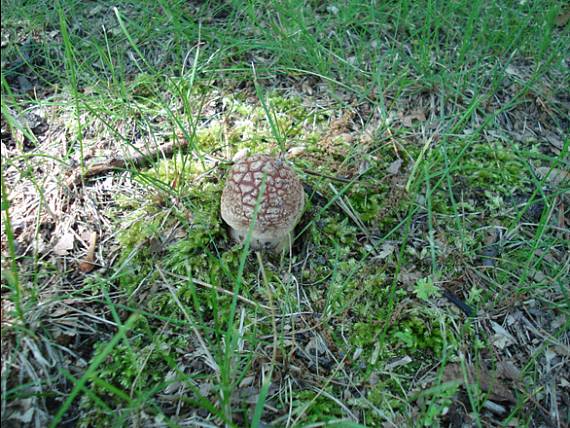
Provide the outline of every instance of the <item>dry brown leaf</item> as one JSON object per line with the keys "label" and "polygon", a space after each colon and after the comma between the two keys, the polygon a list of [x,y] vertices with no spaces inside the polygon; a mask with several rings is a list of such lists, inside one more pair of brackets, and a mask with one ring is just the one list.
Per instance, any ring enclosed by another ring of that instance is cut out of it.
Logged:
{"label": "dry brown leaf", "polygon": [[515,381],[521,381],[521,373],[519,368],[511,361],[501,361],[497,366],[498,372],[499,370],[499,375],[503,378]]}
{"label": "dry brown leaf", "polygon": [[390,164],[387,169],[388,174],[394,175],[398,174],[399,171],[403,162],[402,159],[397,159]]}
{"label": "dry brown leaf", "polygon": [[95,267],[94,261],[95,259],[95,252],[97,241],[97,232],[91,232],[89,243],[89,245],[86,256],[85,256],[84,260],[79,263],[79,270],[84,273],[88,273],[92,271]]}
{"label": "dry brown leaf", "polygon": [[513,344],[517,343],[516,339],[504,328],[500,325],[494,321],[490,321],[492,327],[495,333],[492,339],[492,342],[494,346],[500,349],[504,349],[504,348]]}
{"label": "dry brown leaf", "polygon": [[414,270],[410,270],[408,271],[404,269],[403,268],[398,277],[398,279],[404,286],[408,286],[414,284],[422,277],[422,273],[420,271]]}
{"label": "dry brown leaf", "polygon": [[570,19],[570,11],[566,11],[566,12],[559,15],[555,18],[555,24],[559,27],[563,27],[567,24]]}
{"label": "dry brown leaf", "polygon": [[396,247],[392,244],[387,242],[382,245],[382,246],[378,254],[374,256],[374,259],[380,259],[380,260],[384,259],[388,257],[394,252]]}
{"label": "dry brown leaf", "polygon": [[310,95],[308,96],[313,95],[314,92],[313,89],[310,84],[306,81],[304,83],[303,81],[301,88],[304,93]]}
{"label": "dry brown leaf", "polygon": [[289,160],[290,159],[297,157],[301,155],[306,151],[306,147],[304,146],[296,146],[289,149],[286,156]]}
{"label": "dry brown leaf", "polygon": [[67,232],[61,236],[55,245],[54,244],[53,250],[56,255],[62,256],[67,255],[69,251],[73,249],[75,241],[75,235],[71,232]]}
{"label": "dry brown leaf", "polygon": [[411,127],[413,123],[414,119],[415,120],[422,122],[426,120],[426,116],[424,112],[421,110],[416,110],[407,115],[402,114],[404,113],[399,113],[398,115],[403,125],[407,127]]}
{"label": "dry brown leaf", "polygon": [[[494,373],[490,373],[485,367],[477,367],[469,366],[467,369],[468,383],[477,383],[482,390],[488,393],[491,400],[498,401],[508,401],[514,403],[516,399],[513,394],[510,387],[503,383],[499,379]],[[445,382],[458,381],[465,384],[465,380],[462,368],[460,364],[450,364],[446,366],[443,378]]]}
{"label": "dry brown leaf", "polygon": [[556,186],[560,185],[562,182],[570,180],[570,173],[562,170],[553,168],[545,167],[540,167],[535,169],[538,176],[542,179],[548,175],[548,181],[552,184]]}

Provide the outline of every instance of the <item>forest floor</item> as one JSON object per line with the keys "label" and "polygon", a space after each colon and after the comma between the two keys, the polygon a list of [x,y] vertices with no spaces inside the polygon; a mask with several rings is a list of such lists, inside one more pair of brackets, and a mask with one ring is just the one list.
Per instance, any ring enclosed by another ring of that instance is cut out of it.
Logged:
{"label": "forest floor", "polygon": [[[563,1],[347,1],[335,3],[288,1],[2,1],[1,80],[2,226],[2,338],[1,397],[2,426],[204,426],[305,427],[332,426],[567,427],[570,413],[569,255],[570,249],[570,91],[569,10]],[[250,252],[231,241],[218,207],[225,175],[237,153],[282,154],[304,183],[307,201],[291,252],[280,255]]]}

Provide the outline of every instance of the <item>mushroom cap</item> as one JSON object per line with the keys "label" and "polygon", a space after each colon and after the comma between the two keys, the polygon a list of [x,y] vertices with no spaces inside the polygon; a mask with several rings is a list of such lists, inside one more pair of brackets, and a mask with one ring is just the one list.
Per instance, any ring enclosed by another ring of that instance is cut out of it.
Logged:
{"label": "mushroom cap", "polygon": [[304,194],[303,187],[294,171],[281,160],[268,155],[258,154],[238,160],[230,169],[221,199],[221,213],[222,217],[234,231],[234,237],[241,240],[246,235],[252,220],[264,175],[267,174],[265,191],[261,201],[253,232],[252,247],[260,246],[254,242],[263,242],[275,245],[290,233],[301,216],[304,205]]}

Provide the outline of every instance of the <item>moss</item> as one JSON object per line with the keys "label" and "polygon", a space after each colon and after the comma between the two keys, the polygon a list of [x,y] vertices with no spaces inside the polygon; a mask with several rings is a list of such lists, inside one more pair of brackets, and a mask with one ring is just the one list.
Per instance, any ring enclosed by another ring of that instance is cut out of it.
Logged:
{"label": "moss", "polygon": [[[233,289],[241,255],[241,247],[230,242],[220,216],[219,205],[223,182],[212,177],[204,177],[204,167],[199,160],[180,153],[168,160],[163,160],[140,176],[140,182],[153,187],[143,201],[117,196],[122,205],[133,209],[132,213],[121,220],[124,226],[118,238],[122,248],[117,264],[122,269],[116,284],[129,295],[142,284],[153,284],[158,277],[157,264],[167,273],[178,275],[175,289],[156,289],[137,305],[146,312],[185,325],[188,315],[197,321],[210,344],[221,344],[229,319],[231,298],[213,289],[196,285],[191,279],[198,279],[219,288]],[[365,245],[356,244],[364,239],[362,232],[345,214],[331,207],[324,211],[308,203],[307,210],[318,213],[305,235],[311,254],[306,261],[300,277],[305,284],[319,284],[314,287],[307,286],[306,291],[317,310],[323,310],[350,332],[349,354],[359,347],[363,348],[362,359],[371,362],[367,371],[388,359],[406,354],[422,361],[441,354],[445,341],[433,315],[425,311],[406,311],[387,328],[391,305],[409,294],[403,289],[392,290],[389,259],[372,263]],[[132,329],[128,342],[114,349],[101,378],[114,385],[131,385],[135,380],[142,390],[158,391],[171,368],[169,362],[180,361],[183,343],[173,339],[182,329],[173,326],[166,335],[159,328],[165,324],[151,320]],[[199,150],[210,151],[228,142],[234,152],[248,147],[252,152],[275,150],[274,136],[261,106],[251,106],[237,97],[223,99],[229,113],[229,125],[214,121],[198,131],[196,145]],[[308,116],[299,99],[287,99],[272,94],[266,99],[284,136],[308,143],[306,154],[295,161],[299,167],[334,175],[354,167],[334,144],[329,152],[318,146],[324,131],[317,126],[304,126]],[[356,182],[345,195],[358,215],[371,229],[393,227],[411,203],[404,197],[394,197],[393,206],[387,208],[385,199],[393,194],[389,183],[371,174],[367,187]],[[266,290],[259,286],[259,264],[251,255],[246,261],[240,294],[264,303]],[[342,417],[342,411],[334,401],[319,396],[307,410],[305,421],[323,422],[323,415],[332,418]],[[283,272],[268,263],[266,277],[274,293],[275,302],[289,302],[291,292],[283,280]],[[309,177],[307,181],[322,194],[331,196],[325,180]],[[293,392],[300,407],[314,398],[314,392]],[[257,337],[271,335],[270,325],[255,326]],[[245,313],[246,324],[256,324],[257,318],[248,308]],[[388,156],[373,168],[383,172],[392,158]],[[118,408],[123,406],[117,398],[108,397]],[[176,239],[169,238],[173,228],[177,228]],[[256,346],[258,339],[253,337],[249,345]],[[141,355],[148,359],[145,365],[140,362]],[[175,292],[182,309],[170,292]],[[377,185],[372,190],[369,185],[376,181]]]}
{"label": "moss", "polygon": [[[146,405],[146,400],[141,400],[141,396],[146,396],[150,391],[161,392],[171,383],[165,380],[165,374],[174,369],[169,362],[180,360],[182,356],[191,345],[188,341],[188,335],[182,334],[164,333],[164,329],[154,330],[151,324],[143,317],[139,317],[127,342],[122,341],[116,345],[100,367],[97,374],[97,380],[89,384],[91,391],[111,409],[129,408],[130,412],[134,410],[133,406],[141,406],[140,410],[153,414],[154,410]],[[115,426],[120,419],[125,416],[124,412],[106,414],[97,402],[94,402],[90,396],[84,395],[79,405],[86,410],[88,416],[80,422],[80,426]],[[105,347],[107,342],[101,342],[95,346],[94,359]]]}
{"label": "moss", "polygon": [[162,215],[152,216],[149,220],[145,216],[131,223],[129,227],[120,232],[117,236],[117,238],[122,247],[121,253],[116,263],[121,268],[117,275],[118,284],[120,288],[130,294],[153,269],[152,262],[154,258],[152,243],[160,236],[162,232],[161,226]]}
{"label": "moss", "polygon": [[[221,124],[217,121],[213,121],[207,128],[201,128],[196,131],[196,145],[200,150],[205,152],[210,151],[212,152],[220,147],[223,141],[223,133],[224,131]],[[228,139],[233,143],[236,142],[232,139]]]}
{"label": "moss", "polygon": [[429,349],[433,351],[436,355],[441,353],[443,344],[443,340],[440,329],[431,329],[426,321],[427,320],[416,317],[399,321],[397,326],[388,331],[390,336],[397,340],[397,344],[410,351],[423,350]]}
{"label": "moss", "polygon": [[177,272],[182,272],[188,263],[195,264],[196,268],[203,266],[207,255],[205,250],[223,239],[225,234],[221,223],[222,221],[219,214],[219,204],[221,193],[221,188],[219,184],[204,183],[201,189],[190,189],[184,201],[188,206],[188,212],[191,218],[184,218],[186,233],[184,237],[170,246],[167,250],[165,261],[167,267]]}
{"label": "moss", "polygon": [[[233,153],[243,149],[249,149],[252,153],[273,151],[276,146],[276,139],[265,111],[260,103],[252,104],[247,100],[242,100],[238,94],[224,97],[223,102],[225,110],[225,116],[224,123],[214,119],[207,127],[200,128],[197,132],[196,149],[206,152],[212,152],[225,144],[229,144]],[[313,119],[314,114],[309,114],[303,106],[300,98],[288,98],[275,94],[270,94],[266,100],[272,119],[277,127],[281,136],[289,141],[296,139],[310,143],[318,143],[323,131],[317,132],[313,130],[309,132],[305,123],[309,118],[317,124],[319,120]]]}
{"label": "moss", "polygon": [[494,192],[502,194],[511,194],[513,188],[524,188],[529,184],[529,180],[524,160],[517,155],[517,151],[522,149],[515,143],[508,148],[501,143],[497,142],[491,145],[485,144],[474,144],[465,157],[460,169],[465,172],[468,180],[472,187],[480,187],[493,190]]}
{"label": "moss", "polygon": [[295,412],[299,408],[307,409],[305,411],[306,416],[305,421],[308,423],[324,423],[342,418],[344,415],[341,407],[335,401],[330,399],[323,395],[318,395],[318,397],[314,391],[301,391],[294,394],[294,399],[293,403]]}
{"label": "moss", "polygon": [[[356,346],[364,348],[364,356],[370,355],[382,337],[380,352],[413,354],[417,352],[429,352],[436,356],[441,356],[445,345],[451,346],[456,342],[451,332],[451,324],[442,329],[439,323],[447,323],[451,321],[434,310],[425,307],[418,303],[394,319],[390,320],[386,318],[394,315],[386,312],[390,306],[389,301],[396,302],[409,294],[406,290],[401,289],[391,290],[391,283],[387,281],[389,277],[384,272],[372,273],[370,268],[363,266],[357,279],[347,284],[344,297],[346,305],[354,322],[351,329],[352,343]],[[384,336],[381,332],[387,327],[387,322],[391,323]]]}
{"label": "moss", "polygon": [[349,193],[350,203],[362,221],[369,222],[377,220],[382,207],[384,198],[382,194],[374,192],[373,193],[363,187],[355,187]]}

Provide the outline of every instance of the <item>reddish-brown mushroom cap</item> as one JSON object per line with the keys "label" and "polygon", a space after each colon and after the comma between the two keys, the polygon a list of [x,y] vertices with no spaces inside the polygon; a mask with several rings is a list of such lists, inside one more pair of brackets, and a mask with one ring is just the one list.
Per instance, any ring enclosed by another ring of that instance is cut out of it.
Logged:
{"label": "reddish-brown mushroom cap", "polygon": [[291,232],[301,216],[304,205],[304,193],[302,185],[294,171],[281,160],[267,155],[258,154],[240,160],[234,164],[228,174],[221,201],[221,211],[222,217],[231,228],[233,238],[240,242],[245,239],[251,223],[264,176],[266,175],[265,191],[261,200],[250,243],[252,249],[282,249],[288,244]]}

